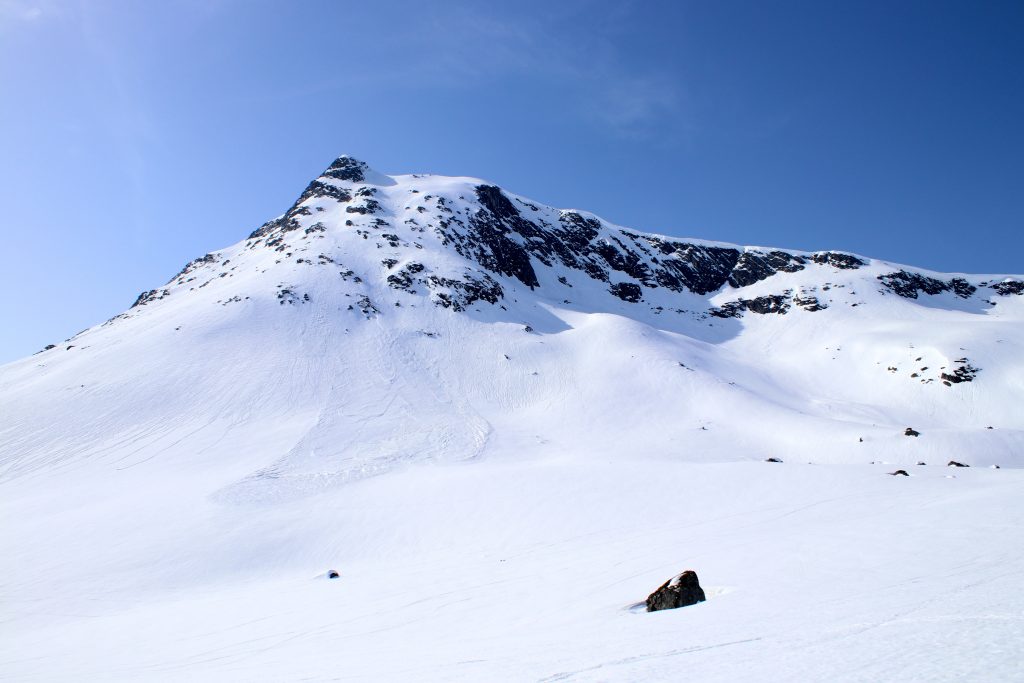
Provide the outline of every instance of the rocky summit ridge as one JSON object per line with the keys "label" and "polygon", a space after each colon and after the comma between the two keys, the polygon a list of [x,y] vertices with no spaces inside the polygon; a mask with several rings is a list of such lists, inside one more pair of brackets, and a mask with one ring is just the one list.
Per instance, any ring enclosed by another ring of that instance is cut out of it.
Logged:
{"label": "rocky summit ridge", "polygon": [[[295,267],[328,269],[358,290],[362,312],[379,311],[372,285],[381,284],[393,293],[426,297],[435,305],[460,311],[478,305],[506,307],[522,290],[567,305],[585,288],[589,299],[613,299],[654,314],[684,315],[697,319],[738,317],[747,314],[785,314],[794,308],[816,313],[840,302],[853,306],[865,304],[829,291],[847,286],[833,280],[836,273],[864,270],[863,286],[907,299],[947,294],[974,308],[996,306],[1003,297],[1024,295],[1024,283],[1019,277],[946,275],[890,264],[839,251],[806,252],[743,246],[645,233],[615,226],[588,212],[547,207],[481,180],[423,175],[386,176],[348,155],[337,158],[320,176],[310,182],[284,214],[260,226],[236,247],[208,254],[191,262],[164,286],[139,294],[132,310],[210,286],[229,290],[228,282],[248,266],[282,277],[273,292],[282,304],[299,304],[311,300]],[[794,286],[779,275],[809,273],[814,284]],[[225,293],[222,303],[252,293]],[[778,287],[756,287],[768,280]]]}

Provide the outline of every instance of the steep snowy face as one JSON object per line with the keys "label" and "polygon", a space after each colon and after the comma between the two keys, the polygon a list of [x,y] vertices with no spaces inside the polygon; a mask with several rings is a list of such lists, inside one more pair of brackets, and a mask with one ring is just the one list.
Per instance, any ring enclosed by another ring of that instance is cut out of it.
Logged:
{"label": "steep snowy face", "polygon": [[666,453],[667,443],[693,461],[779,456],[818,461],[858,462],[887,457],[903,462],[940,458],[1011,464],[1024,444],[1024,426],[1018,405],[1024,373],[1024,283],[1020,277],[934,274],[836,251],[804,252],[660,236],[617,227],[587,212],[546,207],[479,179],[422,175],[386,176],[344,155],[306,186],[290,208],[234,245],[195,259],[163,286],[140,294],[129,311],[0,372],[0,413],[7,416],[3,472],[16,477],[60,462],[112,457],[108,443],[143,441],[128,459],[191,459],[218,442],[216,463],[228,470],[215,495],[230,500],[300,496],[410,462],[470,460],[495,451],[540,454],[539,444],[592,453]]}
{"label": "steep snowy face", "polygon": [[[342,281],[358,284],[362,310],[373,311],[374,284],[383,284],[396,292],[427,297],[433,304],[460,311],[481,302],[507,309],[507,303],[531,290],[533,297],[567,304],[582,298],[600,310],[615,304],[609,297],[635,306],[615,309],[633,317],[670,311],[697,319],[737,317],[745,314],[786,314],[793,306],[814,313],[837,301],[835,294],[825,294],[843,282],[862,281],[861,288],[911,299],[948,293],[974,307],[995,306],[1005,297],[1024,294],[1024,282],[1014,278],[973,278],[942,276],[871,261],[851,254],[829,251],[806,253],[670,238],[618,228],[586,212],[548,208],[479,180],[416,175],[391,178],[350,157],[341,156],[305,188],[294,204],[280,217],[265,223],[238,246],[194,260],[163,288],[141,293],[134,306],[148,305],[172,295],[211,286],[218,291],[234,292],[231,281],[216,281],[256,270],[290,280],[276,284],[276,295],[283,304],[309,301],[296,265],[335,271]],[[752,286],[770,279],[779,281],[776,288],[746,296]],[[776,275],[805,273],[800,288]],[[222,300],[232,303],[244,294],[237,292]]]}

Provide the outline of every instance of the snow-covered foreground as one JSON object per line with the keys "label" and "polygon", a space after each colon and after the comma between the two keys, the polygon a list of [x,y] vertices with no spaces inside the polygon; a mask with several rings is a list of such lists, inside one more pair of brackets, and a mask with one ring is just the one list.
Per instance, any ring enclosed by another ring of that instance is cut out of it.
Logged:
{"label": "snow-covered foreground", "polygon": [[[187,472],[160,471],[160,487],[128,477],[79,479],[69,474],[3,498],[4,546],[9,549],[4,577],[3,677],[12,680],[618,680],[773,681],[1022,680],[1024,631],[1022,471],[918,466],[910,478],[886,476],[892,467],[756,463],[700,464],[615,461],[607,456],[555,453],[542,459],[415,467],[343,487],[310,500],[267,506],[226,507],[183,492],[196,490]],[[647,614],[633,605],[683,567],[697,569],[710,599],[697,607]],[[332,567],[342,574],[334,581],[323,576]]]}
{"label": "snow-covered foreground", "polygon": [[[836,252],[789,252],[638,234],[582,213],[541,206],[472,178],[386,177],[344,156],[307,187],[291,209],[238,244],[195,260],[161,289],[145,292],[128,312],[0,371],[0,678],[15,680],[570,680],[819,681],[1024,680],[1024,504],[1024,283],[1020,276],[937,274]],[[696,569],[710,599],[700,605],[649,614],[637,607],[652,590],[683,569]]]}

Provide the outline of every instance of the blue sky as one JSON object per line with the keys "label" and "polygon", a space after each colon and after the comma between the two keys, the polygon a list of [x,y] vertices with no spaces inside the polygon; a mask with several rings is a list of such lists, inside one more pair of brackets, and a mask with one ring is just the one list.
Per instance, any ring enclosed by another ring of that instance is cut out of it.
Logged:
{"label": "blue sky", "polygon": [[943,271],[1022,273],[1024,261],[1024,2],[590,2],[274,2],[219,0],[151,2],[0,0],[0,227],[7,250],[0,276],[3,291],[0,363],[26,355],[126,309],[138,292],[162,284],[189,259],[237,241],[288,206],[307,183],[339,153],[351,153],[387,173],[428,172],[482,177],[548,204],[590,210],[625,226],[667,234],[800,249],[839,249]]}

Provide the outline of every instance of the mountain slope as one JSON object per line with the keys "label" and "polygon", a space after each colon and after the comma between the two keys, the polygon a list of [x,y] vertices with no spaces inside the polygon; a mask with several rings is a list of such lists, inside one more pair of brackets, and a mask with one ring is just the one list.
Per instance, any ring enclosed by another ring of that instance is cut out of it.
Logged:
{"label": "mountain slope", "polygon": [[[401,460],[477,458],[496,431],[511,439],[538,409],[550,414],[558,432],[527,437],[582,448],[679,445],[694,459],[778,455],[822,462],[862,462],[874,459],[867,450],[883,443],[890,458],[902,463],[948,456],[988,464],[1010,464],[1023,446],[1021,416],[1011,399],[1022,391],[1022,286],[1019,278],[935,274],[835,252],[799,253],[657,237],[620,229],[582,212],[551,210],[474,179],[381,175],[344,156],[307,187],[293,207],[237,245],[195,260],[165,286],[140,295],[130,311],[4,371],[0,381],[20,453],[3,463],[9,477],[52,462],[92,458],[89,448],[106,449],[93,435],[158,443],[178,423],[273,424],[277,435],[295,427],[271,462],[247,457],[254,477],[316,479],[318,486],[385,470]],[[57,457],[48,443],[55,403],[69,405],[61,438],[77,442]],[[611,435],[596,427],[619,415]],[[916,440],[902,435],[908,425],[925,434]],[[124,404],[133,407],[128,421],[117,413]],[[106,408],[82,411],[81,402]],[[409,422],[397,437],[393,425]]]}
{"label": "mountain slope", "polygon": [[[854,655],[884,646],[886,628],[907,638],[925,632],[934,644],[907,666],[869,669],[889,680],[974,671],[948,628],[948,618],[974,614],[978,637],[1008,649],[1019,635],[1020,602],[999,603],[999,592],[1022,563],[1008,551],[1021,539],[1016,493],[1024,446],[1024,285],[1020,276],[941,274],[838,252],[798,252],[650,235],[613,226],[586,212],[554,210],[473,178],[386,176],[343,156],[307,187],[293,206],[239,243],[195,260],[163,286],[141,294],[129,311],[30,358],[0,368],[0,483],[8,556],[16,557],[2,584],[19,653],[2,665],[11,676],[134,678],[466,678],[673,679],[672,660],[697,652],[704,680],[743,680],[711,650],[737,646],[781,680],[799,677],[815,659],[846,647]],[[712,601],[686,614],[640,615],[625,609],[691,561],[710,584]],[[871,569],[850,580],[861,594],[884,582],[879,598],[850,601],[834,593],[838,574],[867,556]],[[819,621],[780,616],[790,604],[820,611]],[[802,668],[772,656],[779,644],[801,652]],[[313,579],[336,564],[344,575],[340,587]],[[975,466],[947,480],[949,459]],[[429,627],[422,646],[408,643],[417,624]],[[899,466],[915,474],[906,483],[884,475]],[[925,606],[953,590],[949,610]],[[981,583],[956,568],[963,557]],[[764,625],[736,629],[756,613]],[[995,654],[1006,675],[1015,664]]]}

